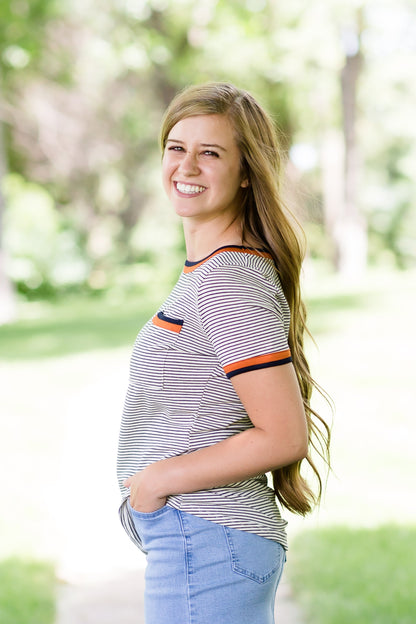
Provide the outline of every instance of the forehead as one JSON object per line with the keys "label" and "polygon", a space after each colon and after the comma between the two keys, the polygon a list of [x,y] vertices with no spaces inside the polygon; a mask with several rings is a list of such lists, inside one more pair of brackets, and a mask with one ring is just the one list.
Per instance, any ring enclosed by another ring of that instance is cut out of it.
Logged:
{"label": "forehead", "polygon": [[187,117],[181,120],[174,125],[168,135],[168,139],[174,140],[174,139],[199,141],[204,142],[210,140],[211,142],[233,144],[237,146],[234,135],[234,131],[231,122],[227,116],[219,114],[198,115]]}

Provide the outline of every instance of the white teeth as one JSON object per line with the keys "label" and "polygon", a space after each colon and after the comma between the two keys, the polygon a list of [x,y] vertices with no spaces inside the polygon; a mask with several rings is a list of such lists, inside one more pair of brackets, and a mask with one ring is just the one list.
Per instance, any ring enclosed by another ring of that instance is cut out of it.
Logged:
{"label": "white teeth", "polygon": [[179,191],[184,194],[189,194],[202,193],[205,189],[205,187],[192,185],[189,185],[181,183],[177,183],[176,186]]}

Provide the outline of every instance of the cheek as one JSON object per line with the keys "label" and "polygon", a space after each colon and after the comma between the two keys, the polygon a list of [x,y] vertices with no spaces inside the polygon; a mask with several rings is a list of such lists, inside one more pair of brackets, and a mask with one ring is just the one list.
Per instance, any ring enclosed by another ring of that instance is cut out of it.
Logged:
{"label": "cheek", "polygon": [[227,193],[234,196],[240,191],[241,185],[241,176],[239,171],[237,172],[234,170],[230,170],[226,176],[224,176],[224,184],[227,190]]}

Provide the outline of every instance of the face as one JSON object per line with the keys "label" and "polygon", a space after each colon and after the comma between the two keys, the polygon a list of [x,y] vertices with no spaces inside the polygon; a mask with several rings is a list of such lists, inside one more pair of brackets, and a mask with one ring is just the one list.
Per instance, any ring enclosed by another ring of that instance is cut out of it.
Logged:
{"label": "face", "polygon": [[191,217],[198,220],[233,217],[238,213],[240,205],[239,197],[241,189],[247,186],[247,180],[242,178],[240,161],[241,157],[233,132],[231,124],[226,116],[216,114],[192,116],[179,121],[169,133],[163,157],[162,177],[165,190],[177,214],[183,217]]}

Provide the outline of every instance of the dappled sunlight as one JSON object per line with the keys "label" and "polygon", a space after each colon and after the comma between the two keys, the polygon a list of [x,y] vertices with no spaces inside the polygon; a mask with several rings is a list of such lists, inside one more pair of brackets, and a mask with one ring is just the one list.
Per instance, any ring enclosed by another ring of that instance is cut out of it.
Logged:
{"label": "dappled sunlight", "polygon": [[[1,366],[2,377],[6,382],[2,400],[6,415],[0,437],[2,463],[13,466],[13,479],[3,477],[11,471],[2,471],[2,495],[9,511],[2,521],[2,556],[15,552],[50,559],[56,562],[58,575],[66,580],[104,576],[113,573],[118,567],[124,569],[135,553],[119,524],[117,512],[119,495],[115,474],[115,462],[120,413],[127,381],[129,352],[125,349],[51,359],[35,365],[23,363]],[[23,390],[16,396],[17,387]]]}
{"label": "dappled sunlight", "polygon": [[[159,128],[163,112],[175,93],[187,84],[223,79],[251,91],[268,110],[279,127],[285,159],[281,170],[288,179],[285,199],[304,227],[308,244],[303,278],[311,331],[317,343],[305,339],[313,376],[334,400],[332,468],[321,507],[305,520],[287,513],[290,540],[321,528],[335,546],[349,536],[380,548],[384,524],[414,525],[414,396],[416,216],[415,149],[416,144],[414,58],[415,6],[407,0],[391,2],[335,0],[318,3],[247,0],[243,2],[178,0],[67,2],[19,0],[0,4],[0,92],[0,487],[3,512],[0,516],[0,560],[16,554],[53,562],[62,582],[96,585],[96,596],[109,592],[110,580],[123,584],[133,568],[140,577],[145,560],[125,536],[118,520],[119,493],[115,475],[118,431],[127,383],[130,352],[137,333],[168,293],[183,265],[186,253],[179,220],[165,198],[160,178]],[[324,401],[315,395],[313,404],[329,420],[332,416]]]}
{"label": "dappled sunlight", "polygon": [[335,522],[355,526],[375,526],[388,522],[413,522],[416,518],[411,494],[413,487],[414,440],[416,436],[416,427],[413,417],[413,363],[416,334],[413,319],[415,301],[413,291],[409,287],[415,278],[414,273],[398,274],[385,272],[383,288],[369,273],[368,287],[362,296],[362,305],[349,309],[342,306],[330,314],[336,317],[339,313],[341,322],[334,329],[317,333],[318,350],[311,345],[309,350],[311,366],[316,377],[334,400],[336,410],[333,427],[333,474],[329,476],[327,492],[322,507],[315,517],[318,524]]}
{"label": "dappled sunlight", "polygon": [[[116,584],[127,573],[139,574],[144,565],[144,557],[128,540],[118,521],[119,494],[115,473],[118,430],[127,382],[131,346],[145,313],[135,297],[124,304],[129,316],[120,319],[126,330],[122,346],[113,346],[112,324],[94,324],[97,337],[89,351],[83,343],[85,327],[94,327],[93,318],[98,315],[95,300],[67,310],[61,322],[55,318],[55,331],[65,337],[61,356],[34,359],[30,348],[25,359],[22,345],[17,359],[3,359],[0,364],[2,383],[2,418],[0,435],[1,487],[6,512],[1,519],[1,556],[17,553],[54,561],[58,578],[76,585],[80,593],[67,599],[93,600],[82,588],[86,584],[100,592],[112,578]],[[332,456],[333,469],[321,508],[304,520],[284,512],[289,521],[289,542],[296,540],[298,535],[317,527],[345,526],[375,528],[387,523],[414,524],[413,479],[415,425],[413,417],[413,354],[416,341],[413,319],[414,302],[413,273],[386,273],[382,290],[370,272],[367,288],[359,287],[356,293],[350,285],[343,296],[341,287],[331,300],[330,310],[326,309],[327,291],[323,278],[316,287],[310,317],[318,347],[309,344],[308,352],[313,374],[335,401]],[[14,326],[1,328],[12,354],[15,340]],[[38,307],[35,321],[47,335],[50,309],[44,319]],[[117,323],[117,310],[101,310],[108,323]],[[327,417],[331,416],[323,403],[317,405]],[[330,320],[336,316],[337,322],[323,323],[322,315]],[[137,326],[133,323],[137,308]]]}
{"label": "dappled sunlight", "polygon": [[[116,511],[119,497],[115,475],[115,460],[119,423],[128,376],[130,349],[143,317],[134,329],[133,314],[125,346],[112,348],[111,330],[97,323],[95,331],[103,333],[90,352],[81,348],[85,322],[74,311],[69,340],[80,353],[70,354],[63,349],[62,357],[1,362],[3,420],[0,438],[2,461],[14,466],[13,480],[6,476],[10,471],[2,471],[2,491],[9,501],[7,518],[1,520],[8,547],[42,551],[49,556],[55,552],[67,568],[87,569],[82,557],[89,558],[94,567],[100,569],[109,552],[118,551],[118,540],[124,543],[123,553],[131,551],[129,542],[119,528]],[[414,298],[408,283],[414,277],[392,273],[385,278],[389,289],[375,294],[373,304],[368,305],[370,285],[360,305],[360,293],[352,307],[343,305],[349,298],[340,297],[331,309],[331,316],[341,315],[342,325],[316,334],[318,349],[311,344],[308,348],[313,374],[336,402],[333,430],[333,471],[321,509],[305,520],[290,519],[292,530],[317,524],[341,523],[356,526],[374,526],[387,522],[409,522],[414,519],[412,466],[415,425],[412,416],[412,362],[415,340],[412,322]],[[311,307],[312,326],[324,308],[325,298]],[[56,323],[56,331],[66,334],[67,326]]]}

